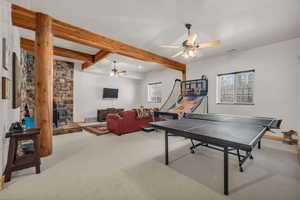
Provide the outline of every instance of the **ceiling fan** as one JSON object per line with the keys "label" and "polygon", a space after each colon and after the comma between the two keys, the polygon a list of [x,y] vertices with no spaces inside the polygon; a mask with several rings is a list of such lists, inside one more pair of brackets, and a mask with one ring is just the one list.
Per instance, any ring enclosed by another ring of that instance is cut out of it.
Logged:
{"label": "ceiling fan", "polygon": [[171,48],[175,48],[182,49],[181,51],[172,56],[173,58],[181,55],[185,58],[193,57],[197,56],[201,56],[203,55],[199,50],[199,49],[208,47],[215,46],[220,44],[220,40],[216,40],[214,41],[196,44],[197,34],[191,32],[191,24],[185,24],[185,26],[188,31],[188,38],[182,43],[183,44],[178,46],[174,45],[161,45],[161,47]]}
{"label": "ceiling fan", "polygon": [[116,69],[116,61],[113,61],[114,65],[114,66],[110,74],[110,76],[118,76],[126,74],[128,72],[125,70],[120,70]]}

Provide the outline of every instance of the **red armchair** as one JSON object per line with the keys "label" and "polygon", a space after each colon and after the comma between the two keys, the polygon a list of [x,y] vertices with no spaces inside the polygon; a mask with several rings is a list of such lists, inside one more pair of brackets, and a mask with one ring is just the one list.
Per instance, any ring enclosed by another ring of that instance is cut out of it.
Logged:
{"label": "red armchair", "polygon": [[[106,118],[106,119],[108,130],[118,135],[120,135],[124,134],[141,130],[144,128],[149,127],[149,122],[153,121],[152,117],[140,119],[141,120],[136,119],[136,111],[132,110],[128,110],[121,113],[120,115],[116,114],[108,114]],[[159,120],[156,117],[155,121]]]}

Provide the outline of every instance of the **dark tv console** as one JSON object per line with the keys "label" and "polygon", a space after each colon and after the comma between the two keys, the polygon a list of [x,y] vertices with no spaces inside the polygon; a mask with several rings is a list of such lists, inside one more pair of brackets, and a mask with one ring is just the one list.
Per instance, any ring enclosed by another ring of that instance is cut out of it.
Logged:
{"label": "dark tv console", "polygon": [[98,109],[97,112],[97,121],[102,122],[104,122],[106,120],[106,116],[109,114],[119,114],[124,111],[124,109],[108,108],[106,109]]}

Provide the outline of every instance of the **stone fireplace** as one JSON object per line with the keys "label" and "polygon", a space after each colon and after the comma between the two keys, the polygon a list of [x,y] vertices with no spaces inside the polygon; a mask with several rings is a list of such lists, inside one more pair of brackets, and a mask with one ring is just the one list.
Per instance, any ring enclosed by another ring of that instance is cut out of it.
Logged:
{"label": "stone fireplace", "polygon": [[[65,110],[63,112],[65,120],[64,120],[58,124],[62,125],[67,124],[73,121],[73,85],[74,67],[74,63],[62,61],[55,60],[54,63],[53,86],[53,102],[55,102],[60,110]],[[34,83],[35,79],[34,74],[34,54],[28,51],[24,51],[24,65],[23,72],[24,76],[22,84],[22,99],[21,114],[21,118],[24,118],[24,113],[25,105],[27,105],[31,116],[34,116],[35,108],[35,87]]]}

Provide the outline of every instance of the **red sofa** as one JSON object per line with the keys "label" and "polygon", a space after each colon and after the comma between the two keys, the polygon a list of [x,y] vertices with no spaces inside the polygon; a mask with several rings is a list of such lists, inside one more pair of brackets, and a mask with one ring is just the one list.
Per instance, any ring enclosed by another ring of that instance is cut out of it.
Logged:
{"label": "red sofa", "polygon": [[[116,114],[108,114],[106,118],[107,126],[109,131],[114,133],[118,135],[122,135],[128,133],[137,131],[141,130],[146,127],[149,127],[149,122],[153,121],[152,117],[140,119],[141,120],[136,119],[136,111],[132,110],[128,110],[121,113],[120,115]],[[155,121],[159,120],[156,117]]]}

